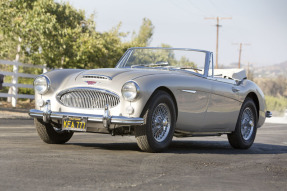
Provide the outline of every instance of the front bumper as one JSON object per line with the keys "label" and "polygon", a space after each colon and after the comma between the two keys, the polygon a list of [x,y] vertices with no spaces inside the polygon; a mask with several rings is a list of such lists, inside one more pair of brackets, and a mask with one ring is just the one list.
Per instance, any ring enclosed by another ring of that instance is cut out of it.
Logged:
{"label": "front bumper", "polygon": [[42,112],[42,110],[32,109],[29,111],[29,115],[34,118],[42,118],[44,122],[48,123],[49,122],[54,119],[57,120],[62,120],[63,118],[68,116],[71,117],[87,118],[88,123],[89,122],[98,123],[102,123],[103,127],[108,128],[111,124],[123,126],[132,126],[136,125],[136,126],[145,124],[144,123],[144,119],[142,118],[135,118],[120,116],[110,116],[108,105],[105,108],[103,115],[97,115],[80,113],[60,112],[54,112],[50,110],[50,101],[48,100],[45,105],[45,106]]}

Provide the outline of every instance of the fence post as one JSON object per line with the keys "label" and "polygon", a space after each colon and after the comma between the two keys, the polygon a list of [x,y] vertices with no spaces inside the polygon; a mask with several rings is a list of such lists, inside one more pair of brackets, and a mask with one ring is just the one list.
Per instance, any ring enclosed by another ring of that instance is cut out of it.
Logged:
{"label": "fence post", "polygon": [[12,107],[16,107],[17,103],[17,99],[18,89],[17,85],[18,83],[18,71],[19,67],[18,64],[15,63],[15,65],[13,65],[13,72],[14,74],[12,78],[12,85],[13,83],[12,90],[12,95],[13,93],[12,102]]}
{"label": "fence post", "polygon": [[45,64],[44,63],[43,71],[41,72],[45,73],[49,70],[47,70],[47,65]]}
{"label": "fence post", "polygon": [[12,102],[12,107],[16,107],[17,103],[18,85],[17,87],[18,81],[18,72],[19,66],[18,64],[20,55],[21,47],[21,43],[22,39],[19,37],[18,36],[18,40],[19,42],[17,48],[17,52],[15,60],[16,63],[13,66],[13,72],[14,74],[12,78],[12,84],[15,86],[12,86],[12,95],[13,93]]}

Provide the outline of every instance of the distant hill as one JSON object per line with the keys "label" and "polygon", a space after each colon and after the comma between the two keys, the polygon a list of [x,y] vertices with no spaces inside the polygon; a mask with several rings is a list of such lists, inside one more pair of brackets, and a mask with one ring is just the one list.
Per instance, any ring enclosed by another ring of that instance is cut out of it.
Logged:
{"label": "distant hill", "polygon": [[254,76],[255,77],[263,77],[265,78],[276,77],[280,75],[287,77],[287,61],[284,62],[279,64],[276,64],[268,66],[259,67],[257,66],[253,68]]}
{"label": "distant hill", "polygon": [[[268,65],[266,66],[260,66],[260,64],[255,64],[257,65],[250,64],[249,68],[250,72],[253,72],[253,77],[256,78],[275,78],[281,75],[282,76],[286,78],[287,78],[287,61],[284,62],[279,64]],[[219,69],[226,69],[237,68],[239,63],[235,62],[228,65],[220,65],[219,63]],[[247,73],[248,70],[248,67],[245,63],[244,66],[242,63],[241,67],[245,69]]]}

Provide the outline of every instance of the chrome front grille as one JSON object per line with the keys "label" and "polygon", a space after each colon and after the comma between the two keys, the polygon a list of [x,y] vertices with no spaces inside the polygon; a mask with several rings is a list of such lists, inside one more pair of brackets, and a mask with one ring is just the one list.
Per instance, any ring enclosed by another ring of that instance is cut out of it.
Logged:
{"label": "chrome front grille", "polygon": [[120,100],[119,96],[114,93],[111,92],[106,90],[95,88],[73,88],[71,89],[65,90],[61,92],[57,95],[57,100],[62,104],[65,106],[70,107],[78,108],[91,109],[103,109],[108,104],[111,108],[116,106],[119,104]]}

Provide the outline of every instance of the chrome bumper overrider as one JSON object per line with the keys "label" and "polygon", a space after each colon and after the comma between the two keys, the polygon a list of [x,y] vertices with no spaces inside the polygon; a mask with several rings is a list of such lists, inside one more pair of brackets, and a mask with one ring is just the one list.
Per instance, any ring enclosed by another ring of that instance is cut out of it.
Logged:
{"label": "chrome bumper overrider", "polygon": [[141,118],[135,118],[120,116],[110,116],[108,105],[105,107],[104,114],[102,115],[97,115],[80,113],[60,112],[54,112],[50,110],[50,103],[51,102],[47,101],[43,111],[42,110],[32,109],[29,111],[29,115],[34,118],[42,118],[44,122],[48,122],[52,119],[60,120],[64,118],[66,116],[72,117],[76,117],[87,118],[88,122],[101,123],[102,123],[105,128],[109,128],[110,124],[125,125],[143,125],[145,119]]}
{"label": "chrome bumper overrider", "polygon": [[266,111],[266,116],[267,118],[271,118],[272,116],[272,112],[270,111]]}

